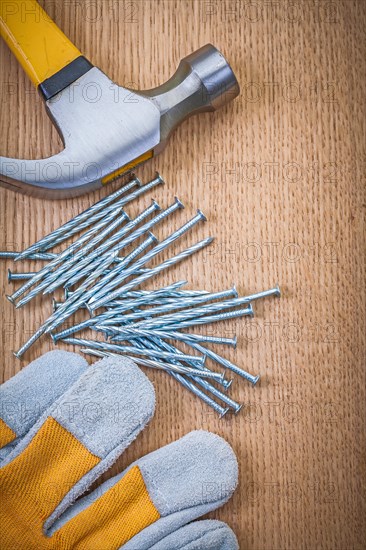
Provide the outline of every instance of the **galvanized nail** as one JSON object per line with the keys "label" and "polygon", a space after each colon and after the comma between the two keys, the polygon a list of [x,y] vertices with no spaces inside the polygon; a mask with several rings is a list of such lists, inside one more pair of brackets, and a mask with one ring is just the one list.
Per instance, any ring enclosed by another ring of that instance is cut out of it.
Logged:
{"label": "galvanized nail", "polygon": [[15,281],[23,280],[27,280],[31,279],[34,275],[35,274],[34,272],[24,273],[17,273],[13,272],[9,269],[8,268],[8,273],[7,280],[8,278],[8,283]]}
{"label": "galvanized nail", "polygon": [[40,281],[65,259],[73,254],[77,250],[82,247],[85,242],[91,238],[94,234],[98,234],[101,229],[107,225],[120,213],[120,209],[116,209],[118,210],[106,216],[88,231],[79,239],[58,255],[39,271],[37,272],[35,276],[22,286],[10,296],[6,296],[14,304],[16,299],[22,295],[36,283]]}
{"label": "galvanized nail", "polygon": [[146,310],[135,312],[128,315],[124,315],[125,322],[130,322],[139,319],[159,315],[168,311],[184,308],[192,306],[206,302],[206,301],[217,300],[231,296],[236,294],[236,288],[232,288],[220,292],[210,293],[200,296],[189,298],[184,299],[178,302],[171,303]]}
{"label": "galvanized nail", "polygon": [[[30,260],[35,260],[46,261],[54,259],[57,255],[58,254],[48,253],[34,253],[36,254],[32,254],[25,259]],[[13,259],[13,260],[21,254],[21,252],[9,251],[0,251],[0,259]]]}
{"label": "galvanized nail", "polygon": [[89,302],[89,308],[92,312],[115,298],[123,295],[127,296],[129,291],[133,288],[140,285],[150,278],[158,274],[183,260],[206,247],[212,243],[214,239],[210,237],[195,244],[161,263],[161,264],[150,270],[146,273],[138,276],[115,291],[107,295],[96,302],[91,304]]}
{"label": "galvanized nail", "polygon": [[[152,330],[135,329],[135,334],[131,334],[130,339],[137,338],[142,336],[146,336],[153,335],[157,337],[165,339],[169,339],[187,342],[203,342],[207,343],[225,345],[229,345],[236,348],[237,342],[236,337],[232,338],[218,337],[214,337],[196,334],[188,333],[184,333],[176,331],[172,331],[160,329]],[[122,331],[124,327],[118,327]],[[149,311],[147,309],[146,313]]]}
{"label": "galvanized nail", "polygon": [[[90,309],[93,311],[112,300],[120,296],[125,292],[138,285],[149,278],[164,270],[211,243],[213,239],[209,238],[189,248],[177,255],[167,260],[155,268],[151,269],[149,273],[138,276],[134,280],[120,288],[99,298],[94,297],[89,303]],[[134,274],[134,271],[149,261],[163,250],[168,247],[176,240],[196,224],[203,219],[203,214],[199,214],[167,238],[162,241],[142,258],[136,262],[119,277],[114,281],[118,284],[122,282],[131,275]]]}
{"label": "galvanized nail", "polygon": [[[113,249],[111,247],[143,220],[157,210],[160,210],[160,206],[154,200],[152,205],[147,208],[134,219],[130,221],[115,233],[107,238],[104,243],[99,246],[93,251],[94,245],[104,239],[104,236],[94,243],[90,242],[86,246],[79,250],[75,256],[67,262],[58,268],[52,277],[50,285],[46,288],[44,293],[50,293],[77,274],[78,280],[88,274],[93,269],[92,264],[93,260],[100,258],[105,254],[109,254],[114,251],[117,257],[118,245]],[[114,229],[112,229],[108,234]]]}
{"label": "galvanized nail", "polygon": [[[220,418],[224,417],[230,409],[229,407],[224,408],[213,399],[202,391],[195,385],[191,379],[187,379],[186,377],[174,372],[169,372],[170,375],[174,377],[177,381],[187,389],[193,393],[202,400],[219,414]],[[179,361],[172,359],[172,363],[180,365]],[[154,339],[151,343],[153,347],[157,346]],[[196,377],[193,378],[196,380]]]}
{"label": "galvanized nail", "polygon": [[[179,330],[193,326],[207,324],[246,316],[253,316],[254,314],[251,304],[248,304],[248,307],[245,309],[241,309],[227,312],[209,316],[202,317],[195,319],[191,319],[177,323],[173,323],[169,325],[164,326],[165,330]],[[149,328],[146,323],[143,328]]]}
{"label": "galvanized nail", "polygon": [[[174,203],[169,207],[156,216],[151,220],[147,222],[128,236],[118,243],[114,248],[116,253],[123,249],[139,238],[141,236],[149,232],[151,228],[155,226],[167,217],[179,209],[184,208],[184,206],[180,200],[176,196]],[[148,272],[148,270],[140,269],[142,270],[136,270],[136,274],[139,271],[144,272]],[[116,262],[120,263],[123,259],[116,258]],[[119,272],[116,265],[116,271],[114,272]]]}
{"label": "galvanized nail", "polygon": [[[67,338],[62,341],[73,345],[86,346],[86,347],[121,353],[129,355],[136,354],[143,355],[161,357],[159,358],[169,359],[177,357],[177,360],[184,360],[186,359],[198,365],[203,365],[204,358],[200,356],[191,356],[184,354],[179,355],[162,351],[147,349],[149,348],[140,348],[132,346],[124,346],[106,343],[95,340],[91,340],[79,338]],[[217,378],[219,379],[220,374]]]}
{"label": "galvanized nail", "polygon": [[[109,255],[110,260],[102,255],[102,260],[99,267],[91,273],[84,283],[74,292],[69,300],[65,302],[60,310],[57,318],[48,329],[49,332],[61,324],[73,313],[80,308],[82,304],[86,304],[88,299],[95,293],[95,284],[91,289],[87,290],[91,283],[93,282],[103,273],[106,263],[110,265],[113,261],[115,255],[113,253]],[[142,243],[125,258],[126,265],[127,264],[143,252],[147,248],[156,241],[156,237],[154,235],[150,234],[146,240]],[[123,269],[123,264],[120,264],[120,269]]]}
{"label": "galvanized nail", "polygon": [[[89,219],[94,214],[104,209],[107,205],[126,192],[137,185],[141,186],[141,182],[136,177],[112,194],[108,195],[61,226],[57,229],[41,239],[17,255],[16,261],[27,258],[34,252],[37,252],[49,246],[54,246],[54,244],[61,236],[65,239],[69,238],[71,232],[75,227],[79,227],[84,221]],[[106,216],[103,213],[101,217]]]}
{"label": "galvanized nail", "polygon": [[147,322],[142,321],[137,324],[142,327],[146,325],[150,327],[157,326],[168,325],[172,323],[178,324],[182,321],[185,321],[192,318],[197,318],[201,316],[222,311],[226,309],[233,308],[242,305],[248,305],[250,302],[247,297],[236,298],[228,300],[206,304],[198,308],[194,308],[181,311],[167,315],[165,315]]}
{"label": "galvanized nail", "polygon": [[196,343],[190,343],[189,345],[194,349],[201,352],[201,353],[205,353],[208,357],[212,359],[226,368],[237,374],[250,382],[254,385],[259,381],[261,375],[253,375],[245,371],[236,365],[232,363],[225,358],[222,357],[218,354],[207,348]]}

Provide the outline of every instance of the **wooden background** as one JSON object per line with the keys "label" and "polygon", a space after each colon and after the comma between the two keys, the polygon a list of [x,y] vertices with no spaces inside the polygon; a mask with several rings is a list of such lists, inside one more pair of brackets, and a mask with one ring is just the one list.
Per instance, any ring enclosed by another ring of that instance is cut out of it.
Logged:
{"label": "wooden background", "polygon": [[[268,288],[279,282],[284,297],[256,303],[256,317],[251,321],[238,321],[215,327],[215,334],[238,335],[238,350],[221,350],[241,367],[262,375],[262,383],[254,388],[237,378],[231,396],[246,404],[240,415],[220,421],[207,407],[163,374],[147,373],[155,383],[158,403],[154,420],[113,469],[114,474],[134,459],[199,427],[211,430],[225,437],[236,451],[240,465],[240,484],[231,502],[211,516],[227,521],[237,534],[241,547],[255,550],[324,549],[362,549],[366,539],[365,400],[365,299],[364,282],[365,250],[363,241],[365,198],[365,47],[366,5],[364,1],[225,2],[215,1],[112,1],[88,2],[43,0],[42,5],[88,58],[118,82],[143,89],[155,86],[170,77],[181,57],[210,41],[227,56],[241,84],[241,96],[219,112],[190,119],[176,131],[164,153],[137,173],[146,182],[158,169],[168,184],[127,209],[133,215],[153,197],[167,206],[177,194],[186,205],[186,210],[156,231],[160,237],[201,208],[210,220],[186,239],[187,243],[209,234],[217,236],[216,245],[159,279],[160,284],[187,277],[192,288],[223,289],[235,282],[241,294]],[[47,156],[58,151],[62,146],[44,111],[42,103],[7,48],[1,42],[1,153],[10,156]],[[118,186],[116,182],[97,194],[55,202],[30,198],[1,189],[1,249],[22,249]],[[34,346],[21,363],[12,354],[51,311],[50,301],[40,299],[17,312],[4,297],[0,301],[2,365],[5,380],[53,345],[46,338]],[[11,290],[6,280],[6,268],[12,264],[3,260],[0,273],[2,294]]]}

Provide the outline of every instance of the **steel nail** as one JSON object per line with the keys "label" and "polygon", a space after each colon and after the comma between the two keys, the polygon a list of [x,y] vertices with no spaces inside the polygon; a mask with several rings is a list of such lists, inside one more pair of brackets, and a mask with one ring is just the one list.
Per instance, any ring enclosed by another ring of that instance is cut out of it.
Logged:
{"label": "steel nail", "polygon": [[231,408],[232,408],[235,414],[238,414],[241,409],[243,405],[237,402],[224,393],[219,390],[214,386],[205,380],[195,377],[195,383],[197,383],[210,392],[216,397],[218,398]]}
{"label": "steel nail", "polygon": [[[104,322],[109,319],[113,319],[115,315],[114,311],[104,313],[82,322],[56,334],[51,334],[53,341],[56,342],[84,329],[96,324]],[[129,309],[134,306],[135,307],[148,303],[152,296],[160,296],[168,294],[174,290],[186,284],[186,281],[179,281],[177,282],[162,288],[155,291],[149,291],[148,293],[141,295],[137,298],[133,298],[126,303],[126,308]],[[75,294],[68,292],[66,295],[67,299]]]}
{"label": "steel nail", "polygon": [[189,298],[185,298],[178,302],[178,301],[153,308],[152,307],[147,310],[140,311],[129,314],[124,316],[125,322],[135,321],[134,320],[153,316],[154,315],[159,315],[168,311],[184,308],[192,306],[206,302],[206,301],[217,300],[231,296],[236,294],[236,288],[232,288],[220,292],[204,294],[205,295]]}
{"label": "steel nail", "polygon": [[223,407],[197,387],[192,381],[183,376],[178,374],[174,374],[174,377],[184,386],[217,412],[220,418],[222,418],[230,411],[230,407]]}
{"label": "steel nail", "polygon": [[[18,351],[13,353],[18,359],[44,334],[50,330],[55,322],[61,315],[63,307],[64,306],[60,306],[39,328],[31,337]],[[100,274],[97,269],[87,280],[83,283],[86,287],[93,279],[93,277],[97,278]],[[108,261],[113,262],[113,255],[111,257],[102,261],[99,267],[100,272],[104,270]],[[81,290],[81,288],[78,289]]]}
{"label": "steel nail", "polygon": [[[193,393],[202,400],[219,414],[220,418],[224,417],[230,409],[229,407],[224,408],[213,399],[197,387],[192,380],[185,377],[178,373],[168,371],[168,373],[187,389]],[[148,344],[155,348],[158,347],[154,339]],[[181,365],[180,362],[173,359],[171,362],[178,365]],[[196,381],[196,377],[194,377],[194,381]],[[144,344],[139,344],[142,346]],[[204,381],[208,384],[206,380]]]}
{"label": "steel nail", "polygon": [[[159,326],[162,324],[179,323],[194,317],[197,317],[239,306],[249,304],[253,301],[261,298],[274,295],[279,296],[279,289],[277,285],[275,288],[255,294],[247,296],[204,305],[201,307],[174,313],[170,315],[164,315],[145,324],[150,327],[155,326]],[[145,322],[140,322],[139,325],[144,326]]]}
{"label": "steel nail", "polygon": [[121,217],[114,221],[98,234],[90,240],[90,242],[81,249],[71,258],[65,262],[60,266],[56,267],[55,271],[47,275],[40,284],[33,289],[23,298],[17,303],[16,308],[22,307],[36,296],[43,290],[47,289],[54,280],[61,276],[68,267],[78,261],[78,260],[87,250],[92,248],[96,243],[103,239],[121,223],[127,218],[125,214],[122,210]]}
{"label": "steel nail", "polygon": [[[46,261],[54,259],[57,255],[58,254],[48,253],[34,253],[36,254],[32,254],[25,259],[30,260],[35,260]],[[21,254],[21,252],[9,251],[0,251],[0,259],[13,259],[13,260]]]}
{"label": "steel nail", "polygon": [[69,273],[76,274],[72,267],[82,268],[84,263],[90,258],[89,253],[95,246],[111,234],[120,225],[124,222],[128,222],[129,216],[121,209],[119,213],[121,214],[98,234],[94,236],[91,240],[82,246],[75,254],[60,265],[53,272],[49,274],[45,280],[46,285],[43,289],[45,294],[59,287],[67,278]]}
{"label": "steel nail", "polygon": [[8,278],[8,283],[15,281],[23,280],[27,280],[31,279],[34,275],[35,274],[34,272],[24,273],[17,273],[13,272],[9,269],[8,268],[8,273],[7,280]]}
{"label": "steel nail", "polygon": [[103,351],[110,351],[123,353],[128,355],[135,354],[161,357],[159,358],[169,359],[177,357],[177,360],[185,360],[185,356],[190,361],[201,366],[203,363],[203,358],[200,356],[191,356],[184,354],[179,355],[158,350],[151,350],[146,348],[144,349],[132,346],[124,346],[106,343],[95,340],[90,340],[78,338],[67,338],[62,341],[74,345],[84,346],[97,349],[101,349]]}
{"label": "steel nail", "polygon": [[46,321],[29,339],[17,352],[14,352],[15,358],[16,356],[19,360],[29,348],[44,334],[48,325],[48,321]]}
{"label": "steel nail", "polygon": [[181,311],[168,315],[163,315],[155,319],[148,321],[141,321],[135,324],[136,327],[147,328],[159,327],[163,326],[167,329],[171,324],[178,325],[193,318],[197,319],[202,316],[206,315],[210,313],[212,314],[226,309],[235,307],[243,304],[248,306],[247,315],[253,314],[252,306],[244,298],[236,298],[232,300],[227,300],[220,302],[215,302],[211,304],[207,304],[202,306]]}
{"label": "steel nail", "polygon": [[[165,339],[169,339],[181,341],[191,342],[203,342],[224,345],[229,345],[236,348],[237,342],[237,338],[214,337],[196,334],[188,333],[184,333],[176,331],[170,331],[168,326],[168,330],[165,331],[162,329],[151,330],[135,329],[136,335],[131,334],[131,338],[143,336],[147,336],[152,334],[157,337]],[[124,327],[119,327],[122,331]],[[148,313],[149,309],[145,311]]]}
{"label": "steel nail", "polygon": [[[88,304],[93,311],[108,302],[120,296],[125,292],[138,285],[152,276],[167,268],[211,243],[213,239],[209,238],[199,243],[164,262],[155,268],[151,269],[149,273],[141,275],[129,283],[118,289],[99,298],[95,297]],[[133,274],[135,270],[142,266],[168,247],[200,221],[206,218],[200,211],[197,215],[183,226],[161,242],[144,256],[136,262],[119,277],[115,281],[117,285]]]}
{"label": "steel nail", "polygon": [[[184,208],[183,204],[176,196],[174,203],[170,206],[141,227],[136,230],[128,237],[119,243],[117,249],[120,250],[130,244],[135,240],[148,231],[167,217],[176,211],[176,210]],[[120,276],[118,279],[114,279],[107,287],[98,293],[95,294],[90,302],[96,301],[118,285],[120,281]],[[135,270],[133,274],[137,273],[139,267],[135,266]],[[118,272],[117,265],[115,272]]]}
{"label": "steel nail", "polygon": [[156,368],[160,370],[170,371],[178,373],[187,375],[191,375],[195,369],[190,367],[180,366],[173,364],[169,362],[160,362],[155,360],[149,359],[145,359],[141,357],[131,356],[127,355],[131,360],[143,366],[151,367],[152,368]]}
{"label": "steel nail", "polygon": [[103,297],[95,303],[89,304],[89,308],[92,312],[115,298],[123,295],[127,295],[130,290],[141,284],[150,278],[155,276],[164,270],[167,269],[206,247],[213,242],[213,238],[209,237],[184,250],[175,256],[161,263],[161,264],[150,270],[146,273],[138,276],[115,291]]}
{"label": "steel nail", "polygon": [[[92,263],[96,257],[97,258],[106,253],[114,252],[116,256],[116,262],[120,263],[125,260],[120,258],[117,255],[122,249],[136,240],[145,233],[150,233],[146,226],[150,227],[156,223],[157,216],[142,226],[131,233],[128,237],[122,238],[133,229],[142,221],[151,214],[157,210],[161,210],[159,204],[153,199],[152,205],[147,208],[108,239],[95,250],[90,253],[69,272],[71,279],[67,283],[68,286],[72,286],[92,268]],[[67,272],[63,278],[67,279]],[[73,275],[76,270],[76,276]]]}
{"label": "steel nail", "polygon": [[135,287],[140,285],[151,277],[155,276],[164,270],[169,268],[204,248],[212,243],[214,239],[211,236],[195,244],[176,255],[166,260],[146,273],[134,278],[133,280],[111,293],[92,304],[89,303],[89,307],[90,311],[94,311],[103,305],[108,303],[116,297],[119,297],[123,295],[127,296],[130,290]]}
{"label": "steel nail", "polygon": [[237,374],[250,382],[254,385],[259,381],[260,375],[255,376],[245,371],[236,365],[209,349],[196,343],[189,343],[190,347],[205,354],[212,359],[226,368]]}
{"label": "steel nail", "polygon": [[[162,349],[177,355],[170,361],[176,364],[181,365],[181,363],[178,358],[178,356],[181,352],[176,347],[169,344],[160,339],[155,337],[149,336],[142,340],[138,340],[136,344],[140,347],[151,347],[154,349]],[[228,382],[225,378],[222,372],[219,379],[215,376],[216,382],[220,383],[226,390],[227,382]],[[202,365],[199,366],[195,365],[194,366],[207,373],[207,378],[212,378],[212,371]],[[187,357],[184,361],[189,365],[193,364]],[[205,381],[206,387],[210,384],[206,379]],[[193,379],[195,379],[194,373],[192,375]],[[213,373],[216,375],[219,373]]]}
{"label": "steel nail", "polygon": [[80,298],[92,283],[103,273],[107,266],[113,262],[113,255],[108,256],[110,257],[103,258],[98,267],[83,283],[68,301],[64,302],[57,310],[54,315],[49,318],[49,325],[46,332],[48,333],[56,327],[64,322],[70,315],[81,307],[84,303],[82,298]]}
{"label": "steel nail", "polygon": [[[61,324],[71,315],[84,304],[87,304],[87,300],[92,297],[95,291],[95,285],[88,290],[89,285],[96,280],[104,271],[106,264],[109,265],[113,262],[114,256],[113,253],[106,257],[102,256],[102,260],[98,268],[92,272],[83,284],[74,292],[69,300],[60,308],[58,317],[49,328],[47,332],[49,332]],[[152,234],[150,234],[147,239],[143,242],[125,258],[126,265],[140,254],[153,243],[156,241],[156,237]],[[123,269],[123,264],[120,264],[120,269]],[[103,280],[110,275],[108,275],[101,279]]]}
{"label": "steel nail", "polygon": [[[254,313],[251,304],[248,304],[248,307],[245,309],[241,309],[218,314],[209,316],[202,317],[195,319],[191,319],[177,323],[173,323],[162,328],[172,330],[180,330],[187,327],[229,320],[232,319],[247,316],[253,317]],[[143,328],[151,328],[146,324]]]}
{"label": "steel nail", "polygon": [[[155,369],[184,374],[189,374],[193,370],[188,367],[180,366],[170,363],[164,362],[164,363],[157,361],[149,359],[144,359],[140,357],[132,357],[127,355],[128,358],[142,366],[146,366]],[[102,358],[110,356],[114,356],[118,357],[119,354],[111,352],[108,352],[90,348],[83,348],[79,350],[85,354]]]}
{"label": "steel nail", "polygon": [[[133,356],[136,355],[145,355],[170,360],[185,361],[198,366],[202,363],[201,357],[190,356],[183,354],[171,353],[156,349],[156,350],[150,348],[140,347],[119,346],[94,340],[81,339],[77,338],[65,338],[64,342],[72,345],[85,346],[88,348],[104,351],[109,351],[123,354],[128,356],[133,355],[132,359],[136,361],[140,359]],[[223,377],[222,373],[213,372],[207,369],[203,370],[196,367],[184,367],[184,374],[193,375],[202,378],[208,378],[217,381],[221,381]]]}
{"label": "steel nail", "polygon": [[36,283],[40,281],[65,259],[73,254],[87,241],[95,234],[99,234],[100,230],[110,223],[122,210],[118,209],[114,212],[106,216],[96,224],[88,231],[84,233],[80,239],[79,239],[58,255],[46,265],[31,279],[10,296],[6,297],[14,304],[16,299],[28,290]]}
{"label": "steel nail", "polygon": [[83,248],[79,250],[75,256],[57,269],[51,280],[51,284],[45,289],[44,293],[48,293],[52,292],[61,285],[77,275],[77,278],[73,280],[73,284],[86,275],[93,269],[93,261],[113,252],[117,255],[119,247],[110,248],[114,245],[125,235],[129,232],[144,219],[156,211],[161,209],[157,202],[152,200],[152,205],[147,208],[134,219],[130,221],[115,233],[107,239],[93,251],[94,244],[91,242]]}
{"label": "steel nail", "polygon": [[[114,248],[115,251],[118,252],[126,247],[136,240],[141,236],[149,232],[151,228],[155,226],[178,209],[184,208],[184,206],[180,200],[176,196],[174,203],[151,220],[147,222],[117,244]],[[144,269],[138,270],[136,268],[136,273],[140,272],[143,273],[149,271]],[[124,261],[116,257],[116,262]],[[117,268],[116,271],[120,271]]]}
{"label": "steel nail", "polygon": [[[52,246],[63,241],[57,240],[62,236],[62,240],[66,240],[74,229],[80,227],[83,222],[90,219],[96,213],[103,210],[105,207],[126,192],[137,185],[141,186],[141,181],[136,177],[112,194],[108,195],[61,226],[57,229],[41,239],[17,255],[16,261],[27,258],[31,254]],[[107,214],[103,213],[99,217],[103,217]],[[92,221],[97,221],[94,217]]]}
{"label": "steel nail", "polygon": [[[159,241],[153,233],[149,232],[148,238],[131,252],[130,254],[125,257],[123,262],[118,263],[114,268],[97,283],[84,299],[86,302],[94,297],[100,291],[104,288],[107,288],[111,281],[113,282],[114,278],[124,271],[127,266],[151,245]],[[87,303],[87,308],[89,308]]]}

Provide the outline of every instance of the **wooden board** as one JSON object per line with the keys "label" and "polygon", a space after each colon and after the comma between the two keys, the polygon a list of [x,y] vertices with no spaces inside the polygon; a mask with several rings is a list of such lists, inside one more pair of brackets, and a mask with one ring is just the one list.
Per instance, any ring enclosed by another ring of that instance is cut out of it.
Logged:
{"label": "wooden board", "polygon": [[[241,96],[219,112],[190,119],[176,131],[163,155],[137,171],[145,182],[159,169],[168,184],[127,208],[132,216],[153,197],[166,206],[176,194],[186,203],[186,211],[156,230],[160,238],[201,207],[210,220],[185,242],[210,234],[217,237],[213,247],[158,279],[160,284],[186,277],[191,287],[218,290],[236,283],[241,294],[268,288],[279,282],[284,297],[256,303],[256,317],[250,321],[232,321],[210,330],[216,334],[238,335],[238,350],[221,350],[244,369],[263,375],[261,384],[254,388],[236,378],[231,395],[246,405],[238,417],[219,420],[211,410],[163,374],[147,373],[157,389],[156,418],[112,469],[115,474],[132,460],[195,429],[208,429],[225,437],[236,451],[240,466],[240,484],[231,502],[210,516],[226,520],[236,532],[242,548],[257,550],[298,549],[360,549],[365,541],[366,472],[365,467],[365,292],[364,288],[365,134],[365,43],[366,5],[363,0],[286,2],[133,1],[68,2],[45,0],[41,4],[89,59],[119,83],[144,89],[163,83],[174,71],[181,57],[210,41],[228,57],[241,85]],[[1,154],[23,158],[52,155],[62,147],[38,97],[5,45],[1,43]],[[30,198],[1,189],[1,249],[22,249],[118,186],[113,183],[108,189],[73,200],[51,201]],[[19,363],[12,354],[51,311],[50,300],[39,299],[17,312],[3,296],[14,288],[6,283],[6,269],[13,263],[2,261],[0,270],[2,295],[0,306],[3,379],[8,379],[28,362],[54,346],[44,338]]]}

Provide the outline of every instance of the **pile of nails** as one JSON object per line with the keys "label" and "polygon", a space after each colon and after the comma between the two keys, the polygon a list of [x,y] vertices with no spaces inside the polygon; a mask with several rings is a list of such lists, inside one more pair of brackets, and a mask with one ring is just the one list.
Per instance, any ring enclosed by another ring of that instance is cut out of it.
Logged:
{"label": "pile of nails", "polygon": [[[183,290],[186,281],[179,281],[167,286],[151,290],[140,290],[141,284],[207,246],[214,240],[210,237],[196,243],[152,268],[144,267],[152,260],[200,222],[206,219],[201,211],[181,227],[159,242],[152,232],[152,228],[179,209],[184,208],[178,198],[163,211],[155,201],[132,220],[124,209],[127,204],[156,186],[165,183],[159,174],[144,186],[135,175],[127,184],[81,213],[22,252],[0,252],[0,258],[11,259],[17,262],[23,260],[41,260],[47,262],[39,271],[30,273],[8,272],[9,281],[26,281],[8,299],[19,309],[40,293],[49,294],[62,286],[66,299],[62,302],[53,301],[53,313],[15,355],[19,358],[44,334],[50,334],[54,342],[61,341],[82,347],[84,353],[99,357],[122,354],[130,357],[140,365],[165,371],[211,407],[222,417],[228,412],[238,412],[242,406],[226,394],[232,382],[225,377],[226,370],[233,372],[254,385],[259,379],[210,349],[213,344],[236,346],[236,338],[230,338],[201,335],[190,331],[192,327],[245,316],[253,316],[252,302],[260,298],[281,295],[278,286],[266,291],[239,298],[235,287],[212,293],[202,290]],[[89,314],[87,319],[60,331],[59,327],[81,308]],[[84,329],[90,329],[105,339],[87,339],[74,336]],[[49,252],[75,235],[76,239],[59,253]],[[205,365],[206,357],[225,369],[221,372],[215,371]],[[176,346],[182,345],[190,347],[194,353],[186,353]]]}

